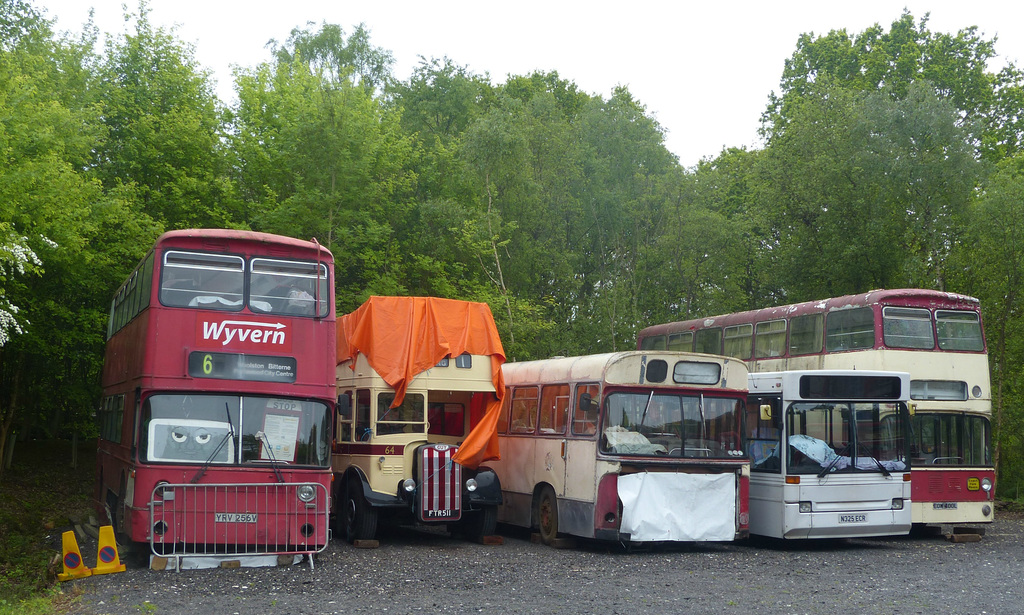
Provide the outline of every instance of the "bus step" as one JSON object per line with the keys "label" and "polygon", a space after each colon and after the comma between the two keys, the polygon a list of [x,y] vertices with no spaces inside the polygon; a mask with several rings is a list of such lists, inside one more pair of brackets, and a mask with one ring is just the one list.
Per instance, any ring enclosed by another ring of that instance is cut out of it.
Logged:
{"label": "bus step", "polygon": [[979,542],[982,538],[983,534],[983,530],[979,532],[979,528],[953,527],[951,533],[946,535],[947,540],[954,543],[960,543]]}

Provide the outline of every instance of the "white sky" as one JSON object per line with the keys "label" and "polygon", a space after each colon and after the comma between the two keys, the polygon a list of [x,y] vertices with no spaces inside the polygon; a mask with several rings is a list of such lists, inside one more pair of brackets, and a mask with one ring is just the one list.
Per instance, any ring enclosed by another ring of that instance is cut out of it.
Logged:
{"label": "white sky", "polygon": [[[770,92],[777,89],[785,60],[791,56],[801,33],[823,34],[841,28],[853,36],[877,22],[887,31],[906,6],[917,20],[930,11],[930,30],[953,33],[974,25],[985,38],[996,36],[997,70],[1006,59],[1020,65],[1024,59],[1024,3],[952,0],[854,0],[846,2],[831,0],[645,1],[630,3],[520,0],[506,4],[459,0],[318,0],[150,0],[150,20],[157,25],[176,28],[177,38],[195,45],[197,61],[214,73],[222,101],[233,101],[231,66],[251,67],[270,59],[266,44],[271,38],[283,42],[294,27],[325,22],[339,24],[348,35],[361,22],[371,31],[371,44],[392,51],[396,78],[406,80],[421,57],[447,57],[479,74],[489,73],[492,83],[503,83],[507,75],[554,70],[589,93],[608,97],[616,85],[625,85],[666,130],[666,145],[687,168],[729,146],[760,147],[757,129]],[[123,33],[123,0],[32,0],[58,20],[57,30],[79,31],[92,6],[101,33]],[[137,12],[137,0],[126,0],[130,9]]]}

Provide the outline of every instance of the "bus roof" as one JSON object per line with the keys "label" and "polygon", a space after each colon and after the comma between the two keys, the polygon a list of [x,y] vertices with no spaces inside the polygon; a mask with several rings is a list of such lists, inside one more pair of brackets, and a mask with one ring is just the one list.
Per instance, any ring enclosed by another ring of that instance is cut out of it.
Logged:
{"label": "bus roof", "polygon": [[762,322],[792,317],[807,313],[828,312],[872,305],[892,303],[905,306],[950,309],[979,310],[980,302],[977,298],[962,294],[924,289],[879,289],[863,293],[727,314],[654,325],[644,328],[640,333],[641,338],[656,335],[679,332],[681,323],[692,323],[702,321],[700,325],[691,328],[710,327],[752,322]]}
{"label": "bus roof", "polygon": [[[642,350],[644,351],[627,351],[571,357],[558,357],[549,359],[508,363],[503,368],[506,381],[524,384],[548,382],[605,382],[613,384],[654,385],[663,384],[641,380],[639,376],[643,365],[655,359],[678,362],[682,361],[716,363],[722,366],[720,381],[711,386],[741,390],[747,389],[747,368],[745,362],[729,357],[687,352]],[[668,382],[663,386],[685,386]]]}
{"label": "bus roof", "polygon": [[330,251],[314,239],[309,241],[281,235],[246,230],[230,229],[183,229],[164,232],[157,240],[157,246],[166,243],[178,244],[190,242],[202,243],[207,242],[213,243],[220,242],[245,242],[257,244],[270,244],[304,250],[318,250],[324,253],[324,258],[332,258]]}

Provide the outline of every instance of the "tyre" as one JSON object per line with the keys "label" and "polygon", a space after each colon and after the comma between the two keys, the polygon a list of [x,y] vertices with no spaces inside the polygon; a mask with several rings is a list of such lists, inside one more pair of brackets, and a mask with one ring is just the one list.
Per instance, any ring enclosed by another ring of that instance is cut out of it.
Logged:
{"label": "tyre", "polygon": [[368,540],[373,538],[376,533],[377,523],[377,512],[370,507],[363,496],[360,480],[354,478],[348,482],[343,512],[344,520],[345,538],[350,544],[358,540]]}
{"label": "tyre", "polygon": [[469,540],[476,542],[482,542],[485,536],[494,535],[497,523],[497,506],[487,506],[482,509],[471,513],[467,513],[467,518],[462,521],[459,528],[463,536]]}
{"label": "tyre", "polygon": [[539,534],[543,543],[550,546],[554,544],[558,534],[558,521],[557,500],[553,489],[549,486],[545,486],[541,491],[538,498],[537,507],[537,517]]}

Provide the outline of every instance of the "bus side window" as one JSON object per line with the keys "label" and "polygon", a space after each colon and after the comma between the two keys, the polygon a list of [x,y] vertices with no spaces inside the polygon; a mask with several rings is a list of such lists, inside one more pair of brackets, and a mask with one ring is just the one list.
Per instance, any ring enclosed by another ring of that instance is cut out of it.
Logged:
{"label": "bus side window", "polygon": [[370,427],[371,397],[368,389],[360,389],[356,391],[355,406],[354,440],[369,440],[372,435],[372,431]]}
{"label": "bus side window", "polygon": [[596,433],[598,417],[600,393],[598,384],[581,384],[576,386],[576,401],[573,407],[572,433],[578,435],[591,435]]}
{"label": "bus side window", "polygon": [[338,396],[337,412],[336,441],[341,442],[351,440],[353,415],[352,406],[352,391],[347,391]]}
{"label": "bus side window", "polygon": [[498,433],[508,433],[509,415],[510,410],[512,393],[510,387],[506,387],[502,402],[497,428]]}
{"label": "bus side window", "polygon": [[538,390],[536,386],[517,387],[513,392],[511,404],[511,433],[532,433],[535,429],[539,402],[538,395]]}
{"label": "bus side window", "polygon": [[542,390],[542,397],[540,409],[539,430],[542,434],[565,434],[569,395],[569,384],[545,385]]}

